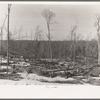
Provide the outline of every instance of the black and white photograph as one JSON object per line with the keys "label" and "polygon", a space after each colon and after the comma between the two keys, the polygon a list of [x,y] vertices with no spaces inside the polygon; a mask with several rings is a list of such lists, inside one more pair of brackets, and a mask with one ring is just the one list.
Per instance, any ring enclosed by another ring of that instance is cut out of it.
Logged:
{"label": "black and white photograph", "polygon": [[[66,3],[68,2],[62,3],[25,3],[8,3],[10,2],[4,3],[0,2],[0,85],[47,85],[47,86],[51,85],[61,85],[68,86],[66,85],[76,86],[80,85],[85,86],[100,86],[100,2],[96,4],[97,3],[91,4],[87,3]],[[56,86],[52,88],[57,88]]]}

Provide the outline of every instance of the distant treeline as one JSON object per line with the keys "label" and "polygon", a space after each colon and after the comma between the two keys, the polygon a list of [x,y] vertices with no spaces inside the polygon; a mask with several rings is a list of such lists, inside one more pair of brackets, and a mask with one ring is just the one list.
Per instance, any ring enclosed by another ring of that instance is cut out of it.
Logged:
{"label": "distant treeline", "polygon": [[[92,57],[97,58],[98,54],[98,50],[97,41],[95,40],[87,41],[79,40],[81,41],[76,41],[75,45],[72,41],[51,41],[52,53],[53,58],[64,59],[69,58],[73,59],[73,54],[74,56],[73,52],[74,54],[75,52],[75,57],[79,56],[88,57]],[[49,58],[50,56],[49,52],[49,48],[48,41],[39,41],[23,40],[10,40],[9,46],[9,50],[10,54],[14,55],[18,55],[26,57],[35,58]],[[2,40],[2,46],[0,41],[0,54],[6,55],[7,49],[7,41],[5,40],[6,41]]]}

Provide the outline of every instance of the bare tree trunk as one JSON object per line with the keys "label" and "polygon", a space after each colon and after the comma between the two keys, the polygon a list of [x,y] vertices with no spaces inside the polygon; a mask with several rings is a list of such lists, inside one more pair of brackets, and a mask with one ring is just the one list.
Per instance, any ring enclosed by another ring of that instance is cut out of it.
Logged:
{"label": "bare tree trunk", "polygon": [[47,34],[49,45],[50,57],[51,61],[53,59],[52,54],[52,49],[51,40],[51,36],[49,35],[51,35],[50,31],[51,33],[50,25],[53,24],[53,20],[55,16],[55,13],[54,13],[48,9],[46,9],[42,12],[42,16],[45,18],[47,26],[48,33]]}
{"label": "bare tree trunk", "polygon": [[[8,3],[8,28],[7,41],[7,68],[8,70],[9,62],[9,21],[10,9],[10,5]],[[8,74],[8,71],[7,72]]]}
{"label": "bare tree trunk", "polygon": [[98,16],[97,15],[95,25],[97,30],[98,42],[97,40],[98,44],[98,65],[100,65],[100,16]]}
{"label": "bare tree trunk", "polygon": [[1,67],[2,65],[2,28],[1,30]]}
{"label": "bare tree trunk", "polygon": [[2,65],[2,47],[3,35],[3,30],[5,23],[7,17],[6,15],[3,23],[3,24],[1,28],[1,67]]}
{"label": "bare tree trunk", "polygon": [[76,50],[76,33],[74,33],[74,49],[73,47],[74,51],[73,49],[74,55],[73,60],[75,63],[76,56],[76,52],[75,54]]}
{"label": "bare tree trunk", "polygon": [[40,39],[41,41],[41,34],[42,30],[40,30],[39,25],[36,27],[34,40],[35,40],[35,59],[40,59],[41,55],[40,57],[40,49],[39,51],[41,42]]}
{"label": "bare tree trunk", "polygon": [[49,41],[50,49],[50,56],[51,60],[53,60],[52,53],[52,47],[51,40]]}
{"label": "bare tree trunk", "polygon": [[86,43],[85,47],[86,45],[85,50],[85,52],[86,54],[85,53],[86,59],[85,58],[86,66],[88,66],[88,41],[86,39]]}
{"label": "bare tree trunk", "polygon": [[100,35],[98,33],[98,65],[100,65]]}
{"label": "bare tree trunk", "polygon": [[70,48],[71,52],[70,50],[71,54],[71,63],[72,61],[72,50],[73,52],[72,48],[73,50],[72,44],[73,46],[73,39],[72,38],[73,36],[71,32],[71,50]]}
{"label": "bare tree trunk", "polygon": [[51,61],[52,59],[52,53],[51,42],[50,29],[49,23],[47,23],[48,32],[48,36],[49,46],[50,56]]}
{"label": "bare tree trunk", "polygon": [[8,75],[8,71],[9,61],[9,25],[10,13],[11,4],[8,4],[8,28],[7,41],[7,73]]}
{"label": "bare tree trunk", "polygon": [[76,54],[75,53],[76,49],[75,51],[76,47],[76,31],[75,33],[77,26],[73,26],[71,30],[71,50],[72,48],[71,53],[71,58],[72,56],[71,60],[72,58],[71,62],[73,60],[75,63]]}

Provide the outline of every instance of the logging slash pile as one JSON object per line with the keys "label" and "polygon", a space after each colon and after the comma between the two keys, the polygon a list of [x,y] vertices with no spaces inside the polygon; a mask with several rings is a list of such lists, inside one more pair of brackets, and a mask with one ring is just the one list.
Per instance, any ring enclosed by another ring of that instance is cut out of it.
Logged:
{"label": "logging slash pile", "polygon": [[77,59],[77,61],[76,62],[64,60],[52,60],[52,61],[45,59],[47,60],[42,59],[44,60],[36,60],[31,62],[31,67],[27,67],[26,69],[28,73],[34,73],[38,75],[46,76],[47,77],[53,77],[51,78],[56,77],[58,76],[67,78],[75,76],[94,76],[98,77],[100,73],[100,69],[98,65],[97,64],[96,60],[90,59],[88,59],[89,64],[88,62],[88,64],[85,63],[85,59],[80,58],[82,59]]}

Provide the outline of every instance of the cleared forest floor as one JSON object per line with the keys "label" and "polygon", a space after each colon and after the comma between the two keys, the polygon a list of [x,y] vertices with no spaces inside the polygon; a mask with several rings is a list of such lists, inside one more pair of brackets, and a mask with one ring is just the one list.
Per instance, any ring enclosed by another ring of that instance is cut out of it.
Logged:
{"label": "cleared forest floor", "polygon": [[56,85],[98,85],[99,87],[100,83],[100,66],[94,65],[93,66],[94,62],[95,61],[91,61],[91,62],[88,66],[84,63],[84,59],[83,58],[82,63],[76,62],[73,66],[73,62],[61,61],[54,61],[50,62],[47,60],[38,60],[25,62],[23,58],[23,61],[16,61],[17,63],[12,62],[12,65],[7,68],[6,64],[1,66],[0,71],[0,84],[3,85],[45,85],[47,84],[54,85],[58,84]]}

